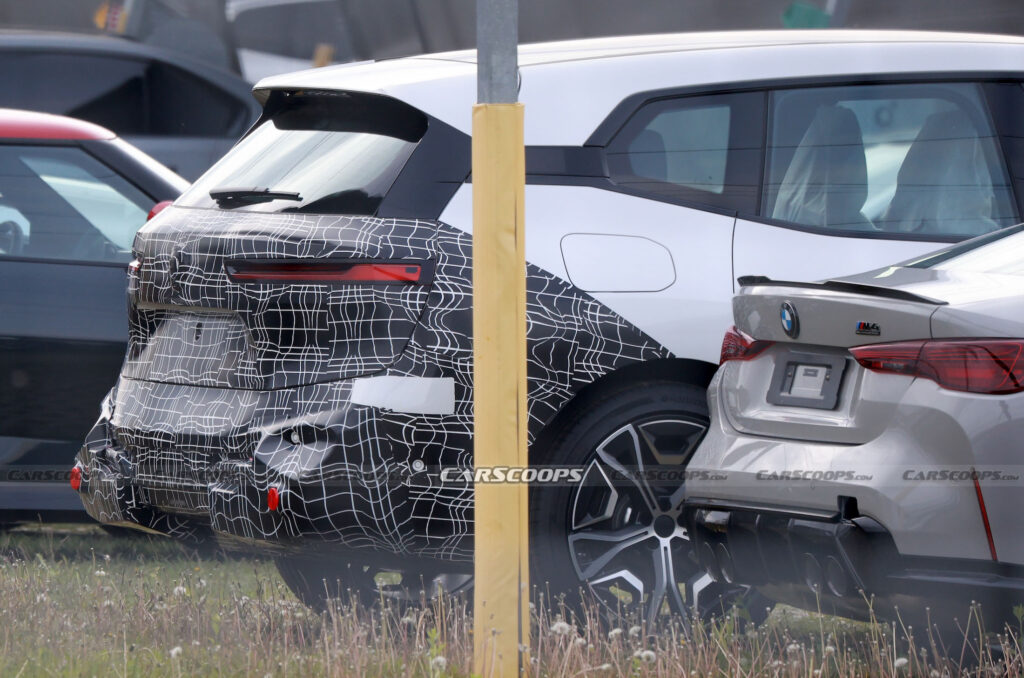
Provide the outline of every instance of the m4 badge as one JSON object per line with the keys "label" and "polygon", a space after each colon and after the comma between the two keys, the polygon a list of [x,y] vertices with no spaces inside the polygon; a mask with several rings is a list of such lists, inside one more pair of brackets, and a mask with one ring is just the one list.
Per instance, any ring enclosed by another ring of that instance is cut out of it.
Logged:
{"label": "m4 badge", "polygon": [[854,333],[858,335],[875,336],[880,336],[880,327],[877,323],[860,321],[857,325]]}

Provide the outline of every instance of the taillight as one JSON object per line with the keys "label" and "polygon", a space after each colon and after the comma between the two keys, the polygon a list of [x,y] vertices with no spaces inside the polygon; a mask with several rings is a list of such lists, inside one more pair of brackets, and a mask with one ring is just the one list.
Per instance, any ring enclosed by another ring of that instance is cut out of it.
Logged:
{"label": "taillight", "polygon": [[155,204],[148,213],[147,220],[148,221],[152,219],[161,212],[172,204],[172,201],[168,200],[164,200]]}
{"label": "taillight", "polygon": [[859,346],[849,349],[855,359],[865,368],[879,372],[900,374],[929,379],[950,390],[988,394],[1006,394],[1024,391],[1024,361],[1020,358],[1024,350],[1024,340],[980,339],[960,340],[928,340]]}
{"label": "taillight", "polygon": [[743,332],[733,325],[726,332],[723,338],[720,356],[720,364],[733,360],[750,360],[754,358],[774,343],[773,341],[756,340]]}
{"label": "taillight", "polygon": [[232,280],[239,282],[329,283],[427,284],[429,280],[429,270],[426,264],[415,262],[353,262],[342,260],[313,259],[309,260],[281,260],[273,261],[229,260],[225,262],[225,269]]}

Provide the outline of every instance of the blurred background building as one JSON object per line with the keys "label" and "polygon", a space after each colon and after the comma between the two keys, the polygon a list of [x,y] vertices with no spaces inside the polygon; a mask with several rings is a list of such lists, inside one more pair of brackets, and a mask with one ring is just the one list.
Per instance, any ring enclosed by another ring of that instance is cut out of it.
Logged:
{"label": "blurred background building", "polygon": [[[0,0],[0,26],[38,29],[105,32],[184,52],[254,81],[263,76],[318,64],[385,58],[474,46],[474,0],[32,0]],[[1024,7],[1019,0],[899,0],[644,0],[628,3],[617,0],[520,0],[520,41],[525,42],[644,33],[728,29],[841,27],[926,29],[1024,34]]]}

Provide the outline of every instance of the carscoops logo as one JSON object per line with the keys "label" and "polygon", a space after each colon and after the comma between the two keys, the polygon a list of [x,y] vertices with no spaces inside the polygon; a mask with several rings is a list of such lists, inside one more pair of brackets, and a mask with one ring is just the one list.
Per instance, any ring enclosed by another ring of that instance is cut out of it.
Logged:
{"label": "carscoops logo", "polygon": [[794,481],[805,480],[820,481],[831,481],[844,480],[848,481],[871,480],[873,476],[865,474],[859,474],[851,470],[803,470],[796,469],[792,470],[771,471],[767,470],[758,471],[756,475],[757,480]]}
{"label": "carscoops logo", "polygon": [[583,468],[563,467],[543,468],[496,466],[471,469],[467,468],[446,468],[441,471],[441,482],[484,483],[561,483],[565,482],[580,483],[583,478]]}

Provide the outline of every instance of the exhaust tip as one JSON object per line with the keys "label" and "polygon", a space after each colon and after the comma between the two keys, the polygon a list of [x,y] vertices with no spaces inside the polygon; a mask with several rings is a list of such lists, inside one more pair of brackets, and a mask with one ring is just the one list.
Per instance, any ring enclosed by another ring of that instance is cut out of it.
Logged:
{"label": "exhaust tip", "polygon": [[810,553],[804,553],[802,560],[802,565],[805,582],[812,591],[816,593],[820,593],[823,586],[823,571],[821,565],[815,556]]}
{"label": "exhaust tip", "polygon": [[701,565],[713,581],[717,582],[721,581],[722,577],[714,550],[713,546],[709,542],[704,542],[699,549],[698,555],[698,559]]}
{"label": "exhaust tip", "polygon": [[717,545],[717,560],[722,579],[727,583],[734,583],[736,576],[734,563],[728,548],[724,542]]}
{"label": "exhaust tip", "polygon": [[843,597],[848,593],[849,587],[849,581],[845,569],[839,561],[834,556],[830,556],[826,559],[825,568],[825,578],[829,591],[837,597]]}

